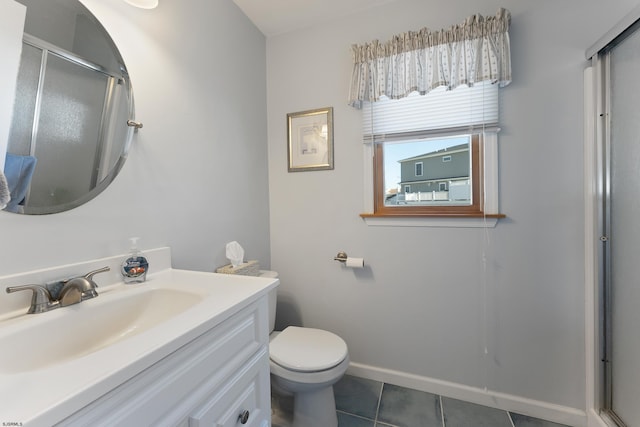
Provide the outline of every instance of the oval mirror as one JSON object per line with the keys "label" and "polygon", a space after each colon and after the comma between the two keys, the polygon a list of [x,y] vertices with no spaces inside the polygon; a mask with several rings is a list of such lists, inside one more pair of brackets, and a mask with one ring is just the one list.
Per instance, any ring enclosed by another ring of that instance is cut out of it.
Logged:
{"label": "oval mirror", "polygon": [[49,214],[72,209],[95,197],[112,182],[125,161],[133,131],[126,121],[133,117],[133,96],[129,77],[120,53],[109,35],[92,13],[77,0],[15,0],[27,7],[22,53],[4,171],[11,190],[12,200],[4,210],[27,214]]}

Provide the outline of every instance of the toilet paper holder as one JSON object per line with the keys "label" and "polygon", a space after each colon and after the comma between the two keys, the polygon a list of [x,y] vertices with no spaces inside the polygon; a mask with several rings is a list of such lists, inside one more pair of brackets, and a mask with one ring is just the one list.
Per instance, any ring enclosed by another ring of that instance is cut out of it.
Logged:
{"label": "toilet paper holder", "polygon": [[345,263],[348,257],[346,252],[342,251],[340,251],[334,258],[335,261],[339,261],[340,262]]}
{"label": "toilet paper holder", "polygon": [[349,268],[364,268],[364,258],[356,258],[348,257],[345,251],[340,251],[333,259],[340,262],[345,266]]}

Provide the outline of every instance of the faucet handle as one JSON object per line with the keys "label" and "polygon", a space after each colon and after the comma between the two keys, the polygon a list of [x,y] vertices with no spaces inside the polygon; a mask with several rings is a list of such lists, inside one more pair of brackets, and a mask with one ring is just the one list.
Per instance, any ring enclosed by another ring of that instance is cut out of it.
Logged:
{"label": "faucet handle", "polygon": [[[100,273],[105,272],[110,270],[110,266],[106,266],[101,268],[90,272],[83,276],[85,278],[90,281],[92,281],[94,275]],[[97,283],[96,285],[94,281],[94,283],[97,288]]]}
{"label": "faucet handle", "polygon": [[38,285],[22,285],[20,286],[7,287],[5,292],[10,293],[26,290],[30,290],[34,293],[32,295],[31,306],[27,312],[28,314],[46,312],[53,308],[57,307],[57,301],[52,301],[50,293],[44,286]]}
{"label": "faucet handle", "polygon": [[99,269],[90,272],[85,275],[81,278],[76,278],[81,279],[85,281],[85,289],[83,289],[83,298],[86,299],[92,298],[98,296],[97,291],[94,289],[98,287],[96,282],[93,280],[93,276],[96,274],[108,271],[110,270],[110,266],[106,266]]}

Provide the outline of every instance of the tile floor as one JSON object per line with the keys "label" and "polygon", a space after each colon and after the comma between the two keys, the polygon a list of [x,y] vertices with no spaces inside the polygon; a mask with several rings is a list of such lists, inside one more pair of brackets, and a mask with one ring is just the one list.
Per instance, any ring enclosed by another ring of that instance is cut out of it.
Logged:
{"label": "tile floor", "polygon": [[[347,375],[334,386],[339,427],[570,427],[522,415],[402,387],[367,379]],[[272,400],[273,415],[272,420],[272,427],[287,427],[291,425],[293,402],[291,398],[273,395]]]}

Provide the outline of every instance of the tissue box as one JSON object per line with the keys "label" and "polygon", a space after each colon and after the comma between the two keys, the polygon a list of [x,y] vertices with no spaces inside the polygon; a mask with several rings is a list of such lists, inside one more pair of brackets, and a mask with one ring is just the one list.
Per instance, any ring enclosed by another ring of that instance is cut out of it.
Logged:
{"label": "tissue box", "polygon": [[234,267],[230,264],[224,266],[216,269],[216,273],[230,274],[234,274],[252,276],[258,276],[260,267],[258,260],[250,260],[236,267]]}

